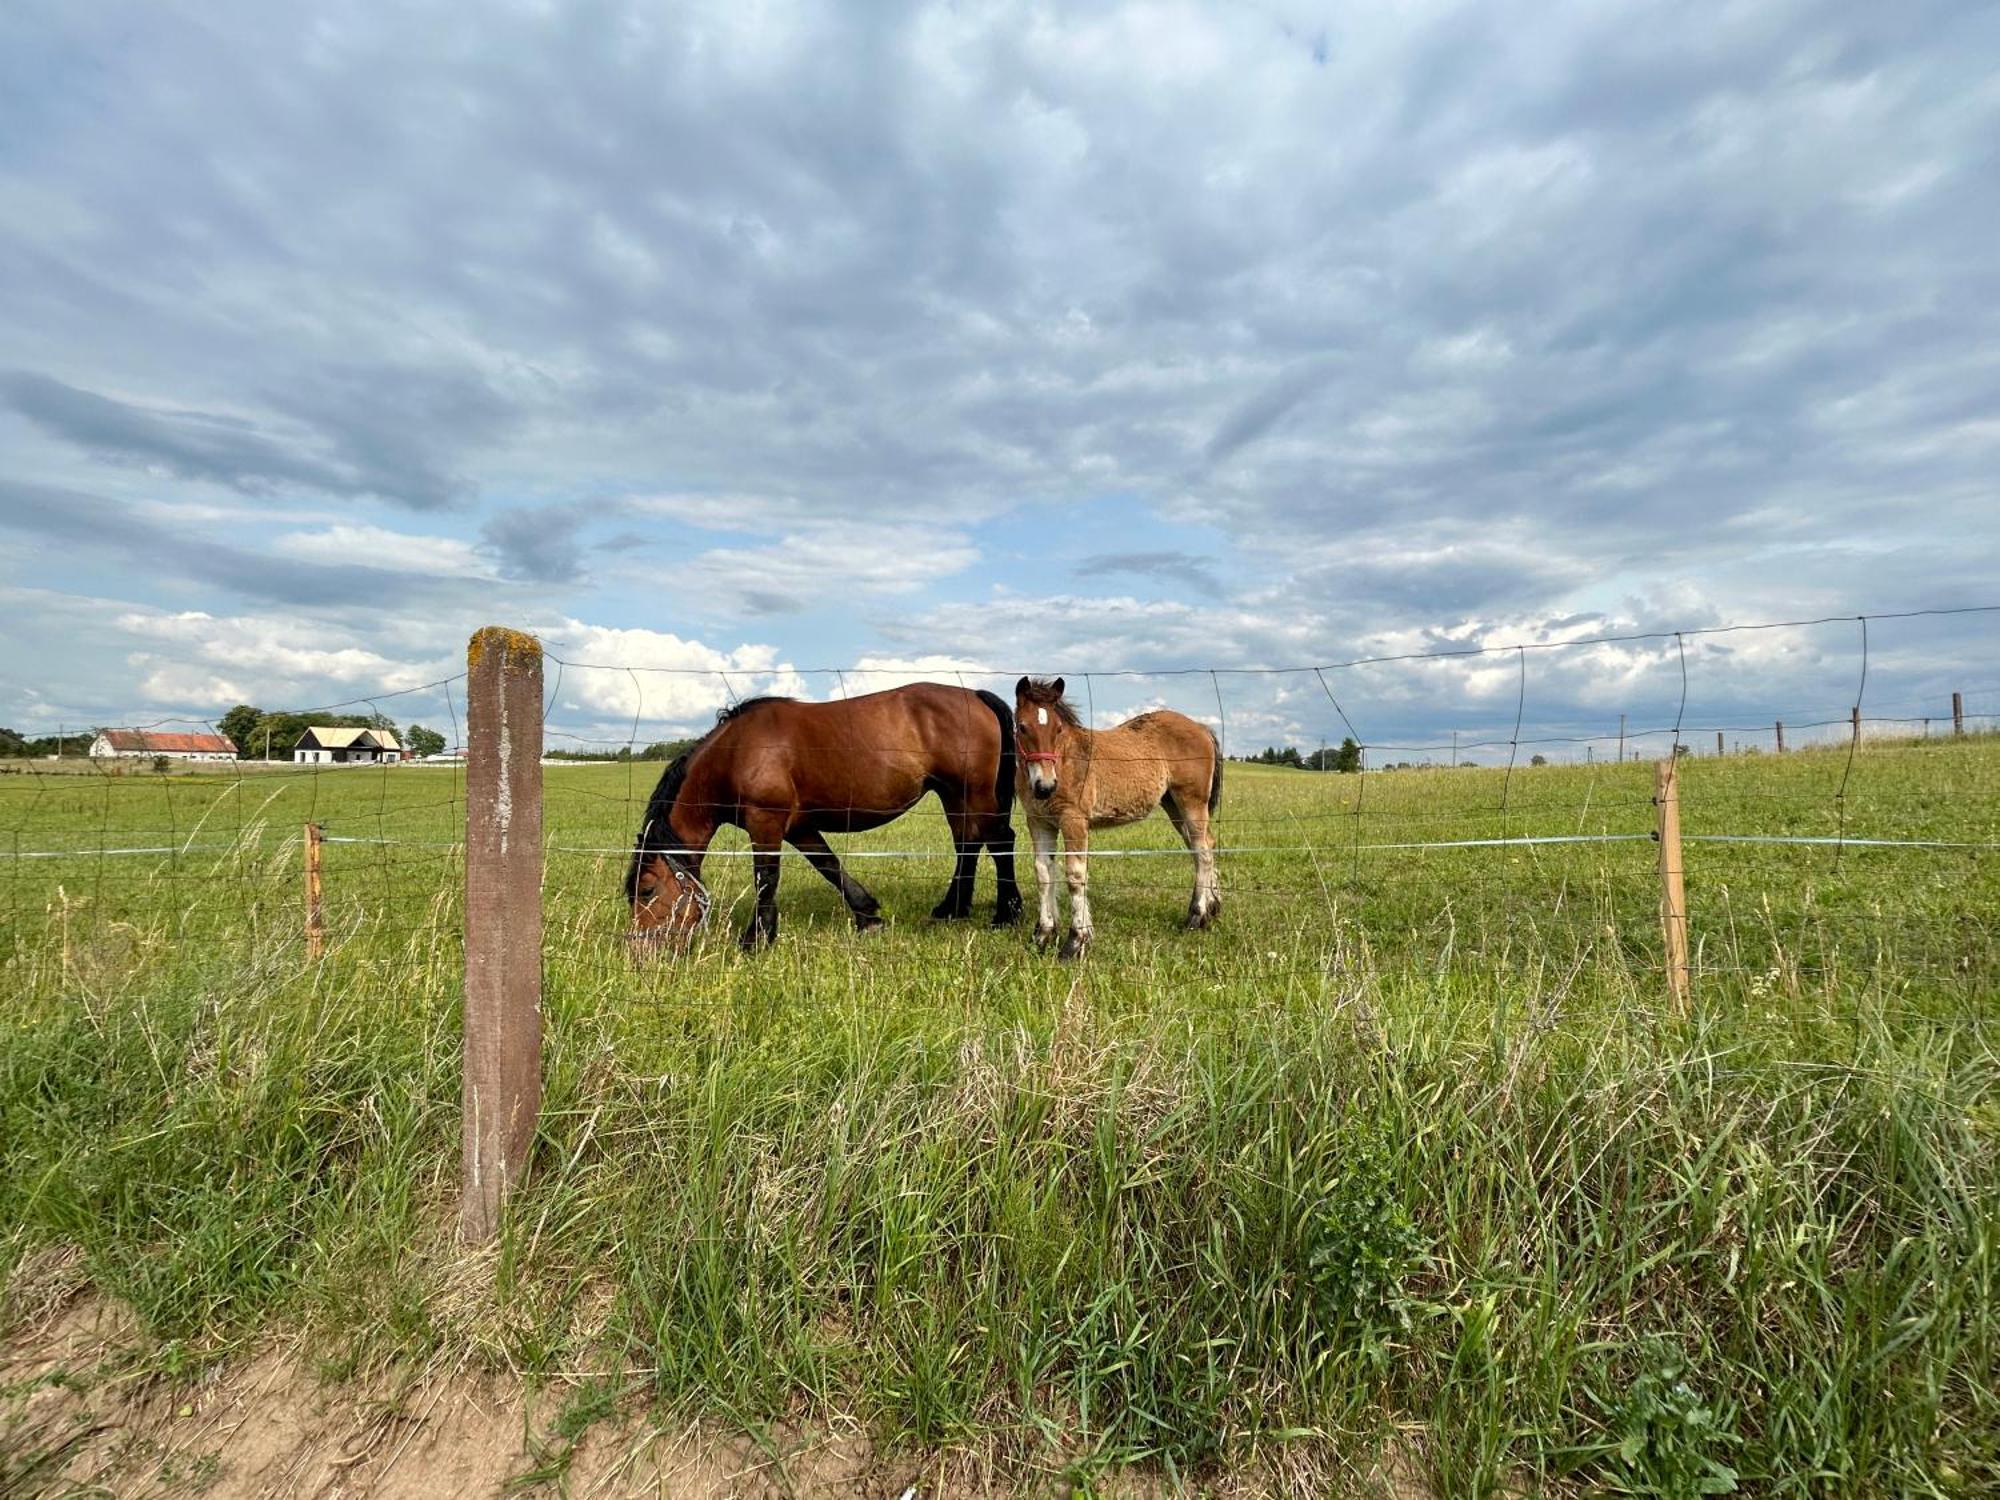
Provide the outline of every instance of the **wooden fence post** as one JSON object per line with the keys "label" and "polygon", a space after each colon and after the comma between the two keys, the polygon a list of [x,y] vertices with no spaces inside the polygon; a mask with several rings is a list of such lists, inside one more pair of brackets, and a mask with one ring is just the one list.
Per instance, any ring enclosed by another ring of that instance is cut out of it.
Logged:
{"label": "wooden fence post", "polygon": [[1775,736],[1776,752],[1780,754],[1785,752],[1785,744],[1783,724],[1781,720],[1775,723]]}
{"label": "wooden fence post", "polygon": [[304,826],[305,892],[305,936],[308,961],[319,961],[323,951],[322,895],[322,830],[318,824],[308,821]]}
{"label": "wooden fence post", "polygon": [[464,1059],[461,1236],[469,1242],[482,1242],[497,1232],[506,1198],[527,1171],[541,1095],[542,654],[534,637],[496,626],[473,634],[468,647],[468,734],[466,774]]}
{"label": "wooden fence post", "polygon": [[1718,730],[1716,734],[1717,754],[1719,758],[1725,756],[1724,737],[1724,731]]}
{"label": "wooden fence post", "polygon": [[1670,995],[1676,1009],[1684,1011],[1689,1004],[1690,990],[1686,904],[1684,887],[1676,759],[1671,757],[1656,763],[1655,802],[1661,886],[1660,908]]}
{"label": "wooden fence post", "polygon": [[1952,694],[1953,731],[1955,736],[1962,736],[1964,732],[1964,717],[1961,691],[1955,690]]}

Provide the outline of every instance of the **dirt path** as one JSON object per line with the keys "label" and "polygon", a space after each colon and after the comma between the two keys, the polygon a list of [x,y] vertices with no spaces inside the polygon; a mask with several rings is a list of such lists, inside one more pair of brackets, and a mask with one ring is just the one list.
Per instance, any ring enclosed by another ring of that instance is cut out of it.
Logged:
{"label": "dirt path", "polygon": [[[966,1455],[883,1457],[856,1431],[793,1432],[759,1442],[685,1427],[663,1427],[636,1401],[592,1421],[572,1443],[558,1434],[571,1389],[532,1394],[517,1379],[465,1368],[438,1367],[334,1384],[322,1383],[300,1351],[274,1347],[179,1380],[161,1374],[131,1316],[64,1275],[32,1278],[53,1294],[36,1310],[10,1309],[13,1326],[0,1340],[0,1499],[199,1496],[222,1500],[490,1500],[526,1493],[604,1500],[651,1495],[686,1500],[840,1497],[874,1500],[1064,1493],[1060,1479],[1000,1481]],[[1217,1477],[1179,1491],[1161,1475],[1122,1474],[1097,1491],[1128,1498],[1191,1492],[1231,1500],[1327,1493],[1331,1474],[1273,1456],[1278,1464],[1258,1476]],[[1397,1500],[1432,1500],[1411,1464],[1391,1458],[1348,1492]]]}
{"label": "dirt path", "polygon": [[835,1433],[785,1439],[776,1451],[654,1425],[639,1414],[615,1415],[590,1425],[573,1446],[553,1434],[561,1399],[534,1400],[515,1382],[472,1371],[428,1371],[401,1383],[322,1385],[294,1356],[273,1350],[181,1382],[137,1368],[131,1322],[88,1294],[0,1341],[0,1497],[202,1495],[221,1500],[310,1497],[320,1500],[389,1500],[393,1497],[479,1500],[527,1490],[581,1497],[900,1496],[912,1486],[938,1493],[916,1466],[878,1463],[862,1437]]}

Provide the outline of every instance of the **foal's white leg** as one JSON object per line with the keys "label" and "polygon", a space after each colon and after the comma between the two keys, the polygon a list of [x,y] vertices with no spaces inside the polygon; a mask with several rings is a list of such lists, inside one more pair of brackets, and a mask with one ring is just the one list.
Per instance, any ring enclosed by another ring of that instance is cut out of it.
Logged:
{"label": "foal's white leg", "polygon": [[1080,957],[1088,947],[1093,935],[1092,921],[1088,893],[1087,861],[1088,825],[1065,828],[1065,870],[1070,896],[1070,930],[1059,953],[1064,958]]}
{"label": "foal's white leg", "polygon": [[1029,825],[1033,845],[1034,867],[1038,888],[1039,908],[1034,937],[1038,945],[1045,945],[1054,939],[1058,915],[1053,865],[1057,833],[1055,826],[1032,821]]}
{"label": "foal's white leg", "polygon": [[1171,794],[1162,800],[1169,816],[1193,856],[1195,874],[1186,926],[1198,928],[1207,926],[1220,907],[1219,886],[1214,855],[1215,842],[1206,807],[1198,804],[1192,811],[1187,809]]}

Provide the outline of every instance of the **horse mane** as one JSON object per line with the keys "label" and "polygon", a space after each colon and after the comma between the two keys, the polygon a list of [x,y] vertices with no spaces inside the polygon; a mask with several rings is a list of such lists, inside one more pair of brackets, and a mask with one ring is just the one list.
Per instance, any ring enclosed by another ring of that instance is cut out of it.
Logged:
{"label": "horse mane", "polygon": [[639,874],[644,857],[650,853],[663,853],[673,846],[670,818],[671,810],[686,781],[692,760],[709,742],[718,730],[750,709],[769,703],[795,701],[783,695],[763,695],[738,701],[719,710],[713,727],[667,766],[651,794],[635,844],[625,883],[628,901],[636,900]]}
{"label": "horse mane", "polygon": [[1072,728],[1082,727],[1081,717],[1071,701],[1059,691],[1056,684],[1061,679],[1030,678],[1022,695],[1029,703],[1050,708],[1064,724]]}
{"label": "horse mane", "polygon": [[747,711],[765,704],[796,701],[792,697],[784,695],[760,695],[738,701],[719,710],[716,717],[716,727],[718,728],[740,716]]}

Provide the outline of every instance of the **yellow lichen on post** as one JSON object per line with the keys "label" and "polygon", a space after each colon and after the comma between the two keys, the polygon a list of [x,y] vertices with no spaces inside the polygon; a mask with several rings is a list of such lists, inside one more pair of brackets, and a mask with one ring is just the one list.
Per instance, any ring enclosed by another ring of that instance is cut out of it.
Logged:
{"label": "yellow lichen on post", "polygon": [[488,650],[497,650],[502,654],[505,664],[510,666],[540,659],[542,650],[539,640],[531,634],[501,626],[487,626],[478,630],[470,637],[467,654],[468,671],[475,671]]}

